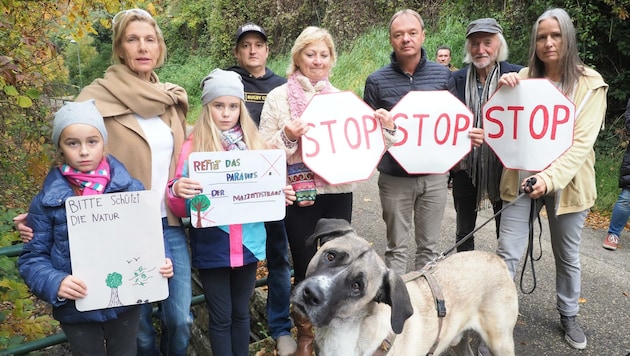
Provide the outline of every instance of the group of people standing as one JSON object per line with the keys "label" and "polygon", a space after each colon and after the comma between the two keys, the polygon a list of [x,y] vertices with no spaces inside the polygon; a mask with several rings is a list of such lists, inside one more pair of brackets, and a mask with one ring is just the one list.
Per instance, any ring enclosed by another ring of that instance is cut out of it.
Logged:
{"label": "group of people standing", "polygon": [[[300,117],[313,95],[339,91],[328,80],[337,57],[333,38],[327,30],[313,26],[305,28],[294,42],[286,80],[265,66],[269,51],[265,30],[252,22],[237,28],[234,51],[238,65],[225,70],[215,69],[201,81],[203,111],[189,134],[186,130],[187,96],[182,87],[160,81],[154,70],[165,62],[166,47],[162,33],[152,16],[144,10],[132,9],[119,12],[113,19],[113,63],[104,76],[82,90],[76,102],[92,101],[100,116],[93,121],[76,121],[94,127],[104,148],[98,162],[119,159],[128,172],[126,189],[148,189],[160,192],[162,219],[167,260],[161,274],[169,279],[169,297],[160,303],[161,339],[158,350],[150,303],[136,307],[124,333],[120,333],[120,312],[83,315],[74,310],[69,318],[60,316],[87,292],[81,281],[70,284],[70,293],[60,277],[71,276],[67,232],[54,232],[51,225],[62,218],[42,218],[41,199],[36,198],[28,213],[17,216],[16,223],[25,244],[18,263],[26,282],[39,297],[51,303],[75,354],[185,355],[190,338],[191,266],[198,269],[209,312],[209,331],[213,355],[248,355],[249,338],[249,299],[254,287],[257,262],[266,258],[269,272],[267,310],[269,328],[279,355],[311,355],[313,351],[313,329],[307,317],[290,308],[291,278],[288,250],[292,257],[295,285],[304,279],[307,266],[318,247],[305,244],[320,218],[340,218],[351,222],[354,183],[331,185],[303,164],[300,139],[310,128]],[[456,242],[473,232],[479,202],[488,197],[497,213],[505,202],[514,201],[529,177],[538,178],[527,197],[501,211],[501,220],[497,219],[498,254],[505,259],[513,276],[525,248],[530,206],[538,212],[544,204],[549,214],[552,246],[556,263],[557,306],[568,343],[576,349],[586,348],[586,337],[576,322],[580,284],[579,242],[584,219],[595,198],[593,145],[604,118],[607,86],[599,75],[578,59],[575,30],[568,14],[562,9],[547,10],[533,25],[528,68],[506,62],[508,51],[501,26],[492,18],[471,21],[466,33],[464,68],[454,71],[426,58],[424,22],[418,13],[407,8],[394,14],[388,26],[392,62],[367,77],[363,99],[373,109],[387,147],[395,142],[397,128],[390,111],[407,92],[418,90],[448,90],[474,112],[475,124],[469,135],[474,149],[452,170],[454,203],[457,214]],[[304,178],[285,187],[287,210],[283,221],[188,229],[190,248],[180,218],[190,216],[189,201],[202,190],[201,183],[190,178],[187,163],[190,152],[263,149],[269,148],[285,149],[289,173]],[[548,78],[578,106],[573,146],[541,173],[505,169],[484,141],[480,107],[502,85],[516,86],[524,78]],[[448,174],[410,174],[386,151],[378,166],[378,188],[387,233],[386,264],[399,274],[406,274],[410,260],[407,252],[412,229],[417,247],[412,263],[418,270],[437,256],[437,244],[447,198]],[[61,209],[68,196],[94,193],[75,180],[59,178],[59,167],[52,168],[57,184],[45,184],[41,194],[58,199],[54,208]],[[99,166],[77,166],[64,162],[90,178]],[[60,278],[52,279],[48,272],[32,273],[35,263],[48,267]],[[457,250],[475,249],[472,237]],[[57,129],[62,137],[70,125],[66,119]],[[78,140],[79,156],[91,152]],[[292,320],[297,329],[297,343],[291,335]],[[79,333],[85,323],[93,327],[89,333]],[[126,345],[124,350],[111,351],[114,344]],[[64,139],[55,142],[63,153]],[[52,194],[62,188],[65,195]]]}

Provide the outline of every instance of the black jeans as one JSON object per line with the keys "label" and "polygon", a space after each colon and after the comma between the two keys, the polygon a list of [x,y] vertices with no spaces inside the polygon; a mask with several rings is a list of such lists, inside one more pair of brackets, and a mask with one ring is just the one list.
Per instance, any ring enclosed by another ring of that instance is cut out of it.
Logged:
{"label": "black jeans", "polygon": [[[453,179],[453,193],[454,207],[456,211],[456,243],[460,241],[475,229],[478,205],[477,202],[477,188],[473,185],[472,180],[464,170],[452,173]],[[457,248],[458,252],[463,251],[474,250],[474,236],[472,236]],[[502,207],[502,200],[492,202],[493,212],[496,214]],[[498,239],[500,221],[500,214],[495,218],[496,234]]]}
{"label": "black jeans", "polygon": [[103,322],[65,323],[60,324],[66,336],[71,348],[72,355],[77,356],[81,355],[98,356],[115,356],[136,355],[137,351],[137,346],[136,342],[141,309],[139,305],[137,306],[131,306],[128,311],[118,315],[119,318]]}

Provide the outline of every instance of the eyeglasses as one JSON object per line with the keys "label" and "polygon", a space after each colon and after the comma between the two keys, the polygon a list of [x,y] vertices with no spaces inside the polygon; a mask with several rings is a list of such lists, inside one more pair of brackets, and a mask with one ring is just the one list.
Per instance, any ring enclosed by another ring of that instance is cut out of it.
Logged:
{"label": "eyeglasses", "polygon": [[152,18],[152,15],[148,12],[147,11],[142,9],[134,8],[135,9],[131,9],[123,10],[117,13],[114,17],[112,21],[113,26],[114,25],[119,22],[126,16],[129,14],[134,14],[139,16],[140,17]]}

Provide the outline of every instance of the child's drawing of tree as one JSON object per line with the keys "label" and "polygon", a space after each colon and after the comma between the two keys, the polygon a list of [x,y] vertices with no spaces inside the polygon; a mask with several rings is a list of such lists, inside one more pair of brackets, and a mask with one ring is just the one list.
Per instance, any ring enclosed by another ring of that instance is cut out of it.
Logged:
{"label": "child's drawing of tree", "polygon": [[202,220],[201,213],[209,209],[211,204],[210,200],[207,196],[203,194],[199,194],[190,200],[191,214],[196,211],[197,217],[196,224],[195,228],[202,228]]}
{"label": "child's drawing of tree", "polygon": [[114,307],[123,305],[119,298],[118,291],[118,287],[122,285],[122,274],[115,272],[113,272],[107,275],[106,281],[106,285],[111,289],[110,301],[107,307]]}

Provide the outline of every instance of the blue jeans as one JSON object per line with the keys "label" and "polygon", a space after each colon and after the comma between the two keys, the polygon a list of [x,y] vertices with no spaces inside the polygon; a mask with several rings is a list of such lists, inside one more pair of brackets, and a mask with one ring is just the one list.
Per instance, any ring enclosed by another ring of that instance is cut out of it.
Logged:
{"label": "blue jeans", "polygon": [[288,256],[288,240],[285,228],[284,221],[279,221],[265,222],[267,235],[266,244],[266,253],[268,273],[267,281],[268,285],[268,295],[266,307],[268,322],[271,335],[274,340],[283,335],[290,335],[291,331],[291,320],[289,316],[289,302],[291,291],[291,274]]}
{"label": "blue jeans", "polygon": [[625,226],[630,216],[630,188],[623,188],[614,207],[612,211],[612,215],[608,230],[608,234],[613,234],[619,237]]}
{"label": "blue jeans", "polygon": [[[555,194],[543,196],[535,201],[535,208],[538,215],[544,203],[546,208],[550,233],[550,241],[555,263],[556,301],[556,308],[562,316],[576,316],[579,310],[578,301],[581,289],[581,268],[579,251],[583,226],[589,209],[579,212],[556,215],[556,203]],[[529,235],[529,220],[532,201],[528,196],[523,196],[512,205],[508,206],[502,213],[497,250],[497,254],[506,262],[510,275],[514,278],[520,261],[527,248]]]}
{"label": "blue jeans", "polygon": [[167,221],[164,217],[162,222],[164,237],[169,246],[175,275],[169,279],[169,297],[160,303],[159,317],[161,321],[161,330],[160,352],[157,347],[156,332],[152,323],[152,304],[146,304],[142,306],[140,325],[138,335],[138,356],[159,356],[161,352],[165,356],[184,356],[187,350],[191,332],[192,316],[190,309],[192,296],[191,275],[191,263],[184,227],[169,226]]}

